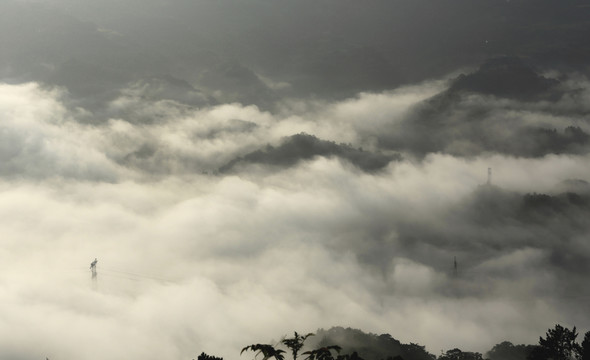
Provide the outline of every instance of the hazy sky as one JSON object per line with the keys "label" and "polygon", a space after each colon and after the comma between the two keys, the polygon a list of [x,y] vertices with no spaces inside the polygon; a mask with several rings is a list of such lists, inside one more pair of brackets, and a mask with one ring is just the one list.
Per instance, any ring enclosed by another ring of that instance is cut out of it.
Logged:
{"label": "hazy sky", "polygon": [[[449,49],[437,69],[414,67],[410,78],[400,78],[390,49],[341,31],[356,11],[365,24],[381,5],[371,2],[367,9],[353,1],[329,17],[319,4],[317,16],[332,19],[325,34],[342,58],[323,53],[318,33],[285,20],[283,40],[292,41],[291,60],[301,49],[301,57],[282,67],[264,57],[277,43],[250,41],[258,47],[229,50],[247,36],[219,38],[186,25],[185,2],[151,2],[141,9],[132,1],[84,7],[65,1],[11,2],[1,5],[26,19],[2,26],[43,25],[42,30],[22,26],[20,36],[3,34],[0,81],[0,359],[194,359],[202,352],[237,360],[244,345],[275,342],[287,334],[341,326],[388,334],[401,341],[423,344],[434,355],[451,348],[484,352],[503,340],[533,345],[552,325],[577,326],[581,333],[590,330],[590,262],[590,194],[589,141],[590,83],[582,68],[506,65],[482,67],[466,60],[485,55],[485,50],[454,62]],[[272,16],[296,8],[318,27],[307,5],[298,7],[288,0],[271,4],[197,3],[213,15],[227,6],[239,20],[259,17],[272,24]],[[535,86],[525,98],[507,96],[509,90],[490,82],[498,73]],[[316,146],[331,149],[329,156],[304,149],[291,136],[304,133],[314,137]],[[425,0],[417,9],[402,1],[398,6],[426,21],[432,15]],[[328,60],[351,77],[335,86],[331,80],[340,77],[324,66]],[[376,157],[393,160],[371,172],[361,165]],[[98,279],[93,283],[88,264],[98,257]],[[386,82],[373,75],[375,69],[390,71]],[[181,47],[191,39],[210,48]],[[460,73],[471,74],[460,87],[455,79]],[[492,186],[486,186],[488,167],[493,169]],[[143,26],[163,38],[145,36]],[[79,40],[89,48],[67,47]],[[229,163],[236,164],[228,172],[217,171]],[[267,13],[255,12],[267,5]]]}

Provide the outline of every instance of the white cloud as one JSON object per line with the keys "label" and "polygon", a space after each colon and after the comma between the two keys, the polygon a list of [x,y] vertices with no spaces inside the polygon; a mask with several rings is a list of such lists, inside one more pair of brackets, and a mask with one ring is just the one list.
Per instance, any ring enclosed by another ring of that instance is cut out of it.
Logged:
{"label": "white cloud", "polygon": [[[492,155],[467,159],[432,153],[422,161],[394,163],[379,174],[366,174],[335,159],[318,158],[278,172],[244,173],[224,177],[200,174],[200,168],[208,169],[306,126],[315,133],[336,141],[370,141],[370,136],[433,91],[431,85],[384,94],[365,95],[315,111],[278,115],[235,104],[203,109],[169,110],[175,103],[160,104],[161,120],[138,125],[118,118],[92,126],[76,122],[76,112],[63,107],[59,93],[31,85],[0,85],[1,156],[13,165],[1,173],[0,188],[0,351],[0,358],[39,358],[130,359],[194,358],[202,351],[236,360],[243,345],[277,339],[293,331],[311,331],[336,325],[351,326],[374,332],[388,332],[402,341],[423,343],[432,352],[457,346],[468,350],[485,351],[498,341],[533,342],[554,322],[573,319],[575,313],[538,284],[555,287],[556,275],[538,273],[547,260],[543,249],[510,249],[494,252],[481,245],[483,263],[473,268],[480,272],[457,280],[439,266],[447,259],[423,259],[421,251],[452,254],[460,244],[437,244],[399,238],[402,225],[410,223],[422,227],[455,226],[463,232],[463,224],[445,224],[449,210],[469,197],[486,179],[487,167],[494,168],[494,184],[513,191],[545,191],[564,178],[590,178],[587,156],[551,156],[529,159]],[[125,157],[147,144],[155,150],[148,156],[125,161]],[[98,284],[94,290],[87,265],[98,256]],[[590,327],[590,319],[578,319],[578,327]],[[573,245],[583,253],[587,249],[580,240]],[[152,176],[159,166],[165,167],[158,177]],[[383,266],[368,263],[367,259],[379,260]]]}

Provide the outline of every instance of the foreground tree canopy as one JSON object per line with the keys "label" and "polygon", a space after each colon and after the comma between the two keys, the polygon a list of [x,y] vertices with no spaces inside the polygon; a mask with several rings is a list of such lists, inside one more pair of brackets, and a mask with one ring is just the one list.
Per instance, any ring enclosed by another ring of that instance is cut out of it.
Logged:
{"label": "foreground tree canopy", "polygon": [[[515,345],[507,340],[496,345],[484,355],[477,352],[462,351],[459,347],[445,351],[438,357],[427,352],[424,347],[414,343],[404,344],[393,338],[389,334],[377,335],[363,332],[356,329],[337,327],[326,330],[320,329],[315,334],[311,333],[304,335],[294,332],[293,337],[284,337],[277,345],[267,344],[254,344],[243,347],[240,355],[246,352],[254,352],[254,360],[284,360],[287,352],[291,353],[293,360],[300,358],[304,360],[551,360],[590,360],[590,331],[586,332],[583,340],[579,345],[576,341],[578,334],[576,328],[569,329],[559,324],[547,331],[545,337],[540,337],[538,345]],[[224,359],[202,353],[197,360],[222,360]],[[287,350],[279,349],[280,346],[286,347]]]}

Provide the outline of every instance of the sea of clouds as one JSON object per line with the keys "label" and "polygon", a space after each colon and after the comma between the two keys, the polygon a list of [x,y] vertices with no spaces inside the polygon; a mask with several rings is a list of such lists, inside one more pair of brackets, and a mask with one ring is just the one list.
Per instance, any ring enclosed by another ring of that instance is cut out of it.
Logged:
{"label": "sea of clouds", "polygon": [[[364,94],[339,102],[287,101],[273,113],[234,103],[196,109],[171,100],[147,101],[133,92],[124,92],[98,114],[73,106],[65,91],[32,83],[0,86],[0,359],[192,359],[202,352],[237,360],[241,348],[248,344],[277,342],[283,335],[339,325],[376,333],[389,333],[398,340],[423,344],[432,354],[455,347],[483,352],[505,339],[517,343],[533,343],[556,323],[589,330],[585,264],[568,266],[555,261],[555,252],[575,260],[590,258],[590,243],[585,229],[571,233],[559,245],[546,227],[506,222],[480,227],[462,211],[486,182],[487,168],[493,168],[493,183],[507,193],[550,192],[564,179],[590,179],[589,154],[551,154],[533,159],[483,151],[468,157],[438,151],[421,157],[408,153],[379,172],[367,173],[338,158],[316,157],[282,169],[253,164],[224,175],[216,170],[237,157],[301,132],[371,151],[393,151],[379,146],[383,133],[397,139],[418,104],[445,89],[446,81],[434,81],[382,93]],[[557,115],[546,104],[527,104],[524,119],[588,128],[579,116]],[[588,90],[561,100],[558,106],[579,109],[589,103]],[[497,100],[495,114],[514,114],[515,103]],[[98,278],[93,282],[88,264],[98,258]],[[452,274],[455,256],[459,264],[458,275]]]}

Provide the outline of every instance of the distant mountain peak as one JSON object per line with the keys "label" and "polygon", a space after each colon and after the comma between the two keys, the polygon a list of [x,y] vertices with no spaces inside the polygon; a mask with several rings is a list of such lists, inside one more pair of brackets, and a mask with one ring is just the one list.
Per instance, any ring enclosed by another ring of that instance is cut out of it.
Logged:
{"label": "distant mountain peak", "polygon": [[468,75],[461,75],[453,81],[450,90],[452,92],[459,92],[463,91],[479,93],[503,97],[515,98],[523,100],[532,99],[547,93],[551,88],[557,84],[556,80],[546,78],[538,74],[533,68],[529,66],[521,59],[517,57],[509,57],[505,56],[491,59],[482,64],[478,70]]}
{"label": "distant mountain peak", "polygon": [[400,160],[401,156],[398,154],[389,155],[380,153],[376,153],[354,148],[348,144],[339,144],[335,142],[320,139],[313,135],[303,133],[299,133],[282,139],[281,144],[275,147],[269,144],[266,147],[237,158],[220,168],[220,172],[227,172],[239,164],[255,163],[281,167],[289,167],[294,165],[303,160],[309,160],[317,156],[330,157],[337,157],[345,160],[364,171],[370,172],[379,170],[384,168],[392,161]]}

